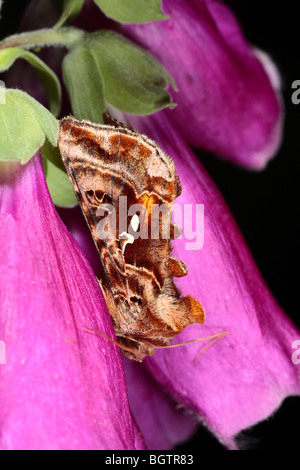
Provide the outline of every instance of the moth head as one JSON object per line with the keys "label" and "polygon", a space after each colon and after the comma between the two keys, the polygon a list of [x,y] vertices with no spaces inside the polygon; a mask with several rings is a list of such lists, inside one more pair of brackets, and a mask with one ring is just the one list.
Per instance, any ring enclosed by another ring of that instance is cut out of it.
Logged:
{"label": "moth head", "polygon": [[138,362],[142,362],[145,357],[149,356],[153,356],[155,353],[155,347],[150,343],[146,341],[142,340],[136,340],[123,336],[117,336],[118,342],[121,348],[124,355],[130,359],[134,360]]}

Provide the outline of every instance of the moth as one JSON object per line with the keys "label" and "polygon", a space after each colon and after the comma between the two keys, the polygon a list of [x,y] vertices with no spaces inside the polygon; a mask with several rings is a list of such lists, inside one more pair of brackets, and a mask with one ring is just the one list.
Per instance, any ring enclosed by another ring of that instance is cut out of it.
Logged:
{"label": "moth", "polygon": [[[205,313],[199,301],[188,295],[182,297],[172,278],[184,276],[188,273],[186,265],[181,261],[172,257],[172,240],[180,234],[179,228],[171,223],[173,201],[181,194],[181,185],[172,159],[153,141],[146,136],[113,120],[108,124],[97,124],[87,121],[78,121],[71,116],[60,120],[59,147],[63,161],[101,259],[104,274],[101,280],[101,286],[120,346],[127,357],[139,361],[154,354],[155,348],[168,346],[171,340],[187,326],[192,323],[204,323]],[[128,210],[123,210],[126,201]],[[131,211],[137,207],[139,211]]]}

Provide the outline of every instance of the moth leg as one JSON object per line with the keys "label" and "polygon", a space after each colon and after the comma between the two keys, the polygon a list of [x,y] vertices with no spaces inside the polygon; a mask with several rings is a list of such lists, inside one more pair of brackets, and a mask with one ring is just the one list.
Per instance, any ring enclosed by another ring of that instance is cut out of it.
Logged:
{"label": "moth leg", "polygon": [[103,284],[102,279],[98,278],[96,278],[100,287],[103,293]]}

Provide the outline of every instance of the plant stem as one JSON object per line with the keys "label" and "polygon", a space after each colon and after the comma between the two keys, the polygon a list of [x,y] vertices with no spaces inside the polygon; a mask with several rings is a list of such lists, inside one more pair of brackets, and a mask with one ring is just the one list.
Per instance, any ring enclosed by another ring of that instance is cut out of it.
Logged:
{"label": "plant stem", "polygon": [[64,47],[69,47],[83,40],[85,33],[83,30],[72,27],[61,27],[63,28],[51,29],[42,29],[9,36],[0,42],[0,50],[3,49],[13,47],[17,47],[25,49],[31,49],[36,47],[57,46]]}

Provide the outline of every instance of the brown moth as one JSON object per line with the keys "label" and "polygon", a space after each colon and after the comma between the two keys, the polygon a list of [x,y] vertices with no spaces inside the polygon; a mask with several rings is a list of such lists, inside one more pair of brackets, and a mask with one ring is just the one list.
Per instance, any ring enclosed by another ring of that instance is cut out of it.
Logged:
{"label": "brown moth", "polygon": [[[171,240],[178,236],[178,228],[171,223],[173,201],[181,194],[181,186],[172,159],[162,151],[158,145],[147,137],[110,119],[110,124],[95,124],[88,121],[77,121],[72,116],[62,119],[60,123],[59,146],[63,161],[100,256],[104,270],[101,286],[114,326],[119,345],[125,347],[124,354],[130,358],[139,361],[154,354],[155,348],[168,346],[171,340],[187,326],[192,323],[203,323],[205,319],[204,311],[200,303],[189,295],[182,297],[172,278],[187,275],[187,267],[183,262],[171,256],[172,248]],[[124,200],[129,208],[140,207],[139,214],[124,211]],[[163,206],[163,211],[156,210]]]}

